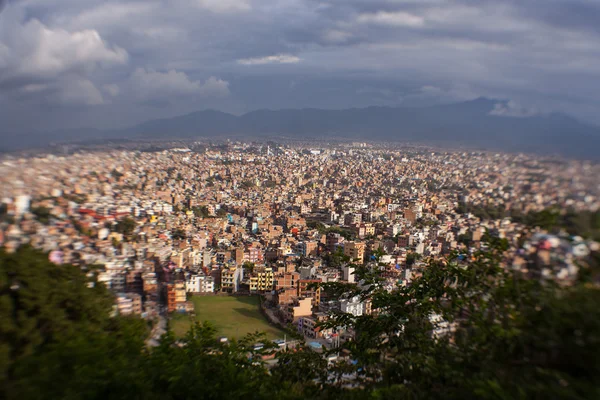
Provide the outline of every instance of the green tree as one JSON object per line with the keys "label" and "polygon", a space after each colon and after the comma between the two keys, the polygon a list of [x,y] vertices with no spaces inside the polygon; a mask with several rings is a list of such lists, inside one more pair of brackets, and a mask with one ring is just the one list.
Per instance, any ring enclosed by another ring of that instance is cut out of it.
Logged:
{"label": "green tree", "polygon": [[110,174],[111,174],[111,176],[117,180],[119,180],[123,175],[124,174],[120,172],[115,169],[113,169]]}
{"label": "green tree", "polygon": [[177,228],[179,229],[175,229],[172,233],[172,238],[176,240],[182,240],[188,237],[184,230]]}
{"label": "green tree", "polygon": [[122,234],[127,237],[131,236],[135,230],[136,226],[137,226],[136,221],[129,217],[126,217],[118,221],[115,227],[115,231]]}
{"label": "green tree", "polygon": [[47,224],[49,221],[51,217],[51,213],[49,208],[42,206],[37,206],[39,207],[35,207],[31,208],[31,213],[35,215],[38,220],[42,223]]}
{"label": "green tree", "polygon": [[468,266],[456,262],[454,254],[444,261],[431,262],[410,284],[389,292],[382,287],[382,278],[377,263],[356,267],[356,279],[362,284],[322,283],[323,290],[370,299],[374,313],[357,317],[341,313],[332,314],[323,327],[352,327],[356,337],[324,355],[346,351],[352,361],[329,364],[322,355],[300,346],[297,350],[279,353],[277,362],[269,370],[261,358],[276,349],[259,332],[225,344],[218,341],[215,328],[208,324],[196,324],[182,340],[176,340],[172,332],[166,332],[156,348],[146,348],[147,324],[138,318],[109,316],[114,300],[102,285],[89,286],[89,280],[76,266],[51,264],[45,254],[24,246],[12,254],[0,252],[0,397],[10,399],[192,399],[503,399],[600,399],[599,375],[600,371],[600,290],[595,284],[600,269],[596,253],[582,269],[581,278],[569,286],[531,279],[501,266],[509,245],[506,240],[487,236],[488,250],[478,252]]}
{"label": "green tree", "polygon": [[[357,279],[362,279],[364,289],[351,293],[371,299],[375,314],[357,317],[337,314],[323,326],[352,326],[356,333],[356,339],[343,345],[356,361],[358,378],[365,394],[405,399],[456,398],[541,398],[598,398],[600,390],[596,377],[600,367],[600,311],[597,306],[600,299],[600,291],[584,280],[572,286],[562,287],[550,281],[541,282],[502,268],[501,262],[508,247],[506,240],[487,236],[489,251],[476,253],[476,259],[465,268],[454,262],[454,255],[445,262],[431,262],[411,284],[389,293],[378,285],[370,269],[357,269]],[[451,327],[453,334],[446,334]]]}
{"label": "green tree", "polygon": [[76,267],[68,265],[56,266],[49,261],[47,255],[26,246],[19,248],[13,255],[0,250],[0,338],[0,387],[11,388],[21,363],[55,345],[80,334],[93,334],[108,323],[108,315],[112,305],[112,298],[103,286],[99,284],[89,289],[87,277]]}
{"label": "green tree", "polygon": [[209,216],[209,212],[207,207],[205,206],[194,206],[192,209],[193,212],[196,217],[206,218]]}

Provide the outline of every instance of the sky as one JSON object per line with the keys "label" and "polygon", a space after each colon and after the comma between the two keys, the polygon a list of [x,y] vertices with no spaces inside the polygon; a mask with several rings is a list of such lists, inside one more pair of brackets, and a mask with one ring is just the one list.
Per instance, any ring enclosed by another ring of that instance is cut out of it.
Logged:
{"label": "sky", "polygon": [[153,118],[173,116],[204,109],[214,109],[239,114],[260,108],[342,108],[374,106],[417,106],[464,101],[482,96],[510,100],[493,111],[499,115],[526,116],[549,112],[563,112],[588,122],[600,125],[600,1],[594,0],[141,0],[0,0],[0,132],[46,131],[84,127],[105,128],[123,127]]}

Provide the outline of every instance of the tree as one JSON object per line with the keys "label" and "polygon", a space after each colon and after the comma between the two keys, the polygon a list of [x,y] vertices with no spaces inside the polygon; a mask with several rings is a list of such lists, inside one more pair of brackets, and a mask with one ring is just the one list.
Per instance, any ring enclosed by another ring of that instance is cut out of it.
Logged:
{"label": "tree", "polygon": [[412,267],[415,263],[417,261],[422,257],[421,255],[417,253],[411,252],[412,253],[408,253],[406,257],[406,263],[407,267]]}
{"label": "tree", "polygon": [[111,176],[117,180],[119,180],[123,175],[124,174],[120,172],[115,169],[114,168],[111,172]]}
{"label": "tree", "polygon": [[254,270],[255,266],[255,264],[251,262],[247,261],[243,263],[242,267],[250,274],[252,274]]}
{"label": "tree", "polygon": [[46,224],[49,222],[51,215],[50,209],[49,208],[42,206],[38,206],[40,207],[35,207],[31,208],[31,213],[35,215],[38,220],[42,223]]}
{"label": "tree", "polygon": [[115,229],[115,231],[122,234],[127,237],[131,236],[135,230],[136,226],[137,226],[136,222],[132,218],[126,217],[117,222]]}
{"label": "tree", "polygon": [[[364,289],[351,293],[371,299],[376,314],[352,318],[347,315],[335,315],[324,327],[351,325],[356,333],[355,340],[343,345],[357,363],[358,380],[365,391],[395,398],[541,398],[597,398],[600,394],[596,379],[600,366],[600,311],[597,306],[600,299],[600,290],[582,282],[564,288],[551,281],[542,282],[502,268],[501,261],[508,246],[506,240],[487,236],[489,251],[477,252],[475,260],[465,268],[456,263],[454,254],[445,262],[431,262],[411,284],[389,293],[376,284],[369,269],[356,270],[357,280],[362,280]],[[448,335],[449,326],[454,332]]]}
{"label": "tree", "polygon": [[323,327],[352,327],[356,337],[324,355],[347,351],[351,361],[329,364],[323,356],[301,346],[297,350],[278,353],[278,362],[268,370],[261,358],[277,348],[258,332],[226,344],[218,342],[216,329],[209,324],[196,324],[180,341],[169,330],[154,349],[146,349],[147,324],[135,317],[109,317],[113,299],[103,285],[88,286],[89,280],[76,266],[51,264],[45,254],[24,246],[12,255],[0,250],[0,397],[10,399],[134,399],[242,398],[247,399],[493,399],[600,398],[600,389],[597,379],[600,369],[600,290],[593,284],[598,275],[598,254],[594,254],[578,280],[565,287],[550,280],[538,281],[502,267],[501,262],[508,247],[507,240],[486,236],[489,250],[477,252],[467,267],[457,262],[454,254],[444,261],[431,262],[410,284],[389,292],[382,287],[379,268],[369,265],[356,267],[356,279],[362,284],[321,283],[325,291],[369,298],[376,313],[357,317],[341,313],[332,314]]}
{"label": "tree", "polygon": [[194,206],[192,209],[193,212],[196,217],[206,218],[209,216],[209,212],[207,207],[205,206]]}
{"label": "tree", "polygon": [[20,248],[12,255],[0,249],[0,317],[2,321],[0,327],[0,387],[11,387],[22,362],[26,363],[28,359],[53,346],[78,334],[91,334],[108,323],[108,314],[112,305],[112,298],[103,286],[99,284],[89,289],[87,277],[76,267],[68,265],[56,266],[49,261],[47,255],[26,246]]}
{"label": "tree", "polygon": [[184,230],[177,228],[179,229],[175,229],[172,233],[172,238],[176,240],[182,240],[187,238],[187,235]]}

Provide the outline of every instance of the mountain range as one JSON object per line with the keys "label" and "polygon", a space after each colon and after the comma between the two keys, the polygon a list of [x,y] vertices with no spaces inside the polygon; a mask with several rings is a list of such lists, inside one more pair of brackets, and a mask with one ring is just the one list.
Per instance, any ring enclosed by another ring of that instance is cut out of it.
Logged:
{"label": "mountain range", "polygon": [[97,130],[77,130],[47,134],[30,135],[30,142],[40,145],[49,140],[62,141],[89,139],[138,139],[142,138],[167,139],[200,137],[219,138],[230,136],[242,137],[273,136],[282,136],[300,139],[346,138],[354,140],[374,140],[418,142],[456,147],[461,146],[494,150],[559,154],[568,157],[599,160],[600,156],[600,127],[586,124],[564,114],[512,114],[508,112],[510,103],[502,100],[480,98],[475,100],[458,103],[425,107],[372,107],[337,110],[311,109],[256,110],[239,116],[213,110],[206,110],[171,118],[151,120],[125,129],[103,131]]}

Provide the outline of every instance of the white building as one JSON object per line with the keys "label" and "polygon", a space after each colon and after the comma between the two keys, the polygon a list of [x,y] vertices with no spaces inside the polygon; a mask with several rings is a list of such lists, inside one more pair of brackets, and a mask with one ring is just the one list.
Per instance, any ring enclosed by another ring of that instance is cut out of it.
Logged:
{"label": "white building", "polygon": [[354,271],[355,273],[355,268],[350,266],[345,266],[343,267],[342,268],[343,276],[343,280],[348,282],[349,283],[353,283],[355,282],[355,278]]}
{"label": "white building", "polygon": [[199,274],[190,274],[187,278],[185,284],[186,292],[195,293],[210,293],[214,292],[214,278],[210,276],[207,276]]}
{"label": "white building", "polygon": [[342,312],[351,314],[354,316],[362,316],[364,312],[364,303],[360,301],[360,296],[355,296],[349,299],[340,299],[340,309]]}

